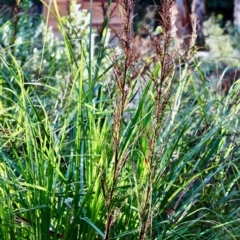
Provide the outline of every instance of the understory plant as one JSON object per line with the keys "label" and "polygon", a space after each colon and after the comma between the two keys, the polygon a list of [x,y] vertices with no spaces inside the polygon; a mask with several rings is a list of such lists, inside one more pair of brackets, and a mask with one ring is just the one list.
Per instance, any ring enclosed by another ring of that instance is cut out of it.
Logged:
{"label": "understory plant", "polygon": [[[74,2],[70,9],[69,17],[61,18],[58,14],[57,1],[53,0],[52,5],[62,36],[62,41],[50,41],[47,34],[43,34],[43,41],[36,48],[27,62],[22,63],[12,51],[12,45],[1,50],[0,58],[1,62],[0,155],[0,239],[12,240],[27,239],[72,239],[142,239],[240,239],[239,223],[239,180],[240,176],[239,165],[240,152],[239,123],[239,81],[235,82],[225,97],[210,90],[203,72],[201,63],[196,61],[191,50],[184,56],[179,56],[177,49],[172,51],[171,18],[170,11],[173,1],[165,0],[159,12],[163,18],[162,34],[156,35],[148,31],[150,44],[149,53],[142,55],[132,31],[132,11],[135,3],[131,0],[119,0],[117,6],[121,13],[122,23],[120,31],[110,30],[109,20],[113,13],[111,0],[102,5],[104,20],[102,25],[96,31],[92,26],[92,15],[81,9]],[[80,16],[89,17],[89,22],[84,29],[79,29]],[[37,74],[33,76],[32,69],[25,66],[32,66],[36,57],[40,65],[36,68]],[[117,47],[111,46],[110,33],[116,36]],[[44,59],[50,67],[44,67]]]}

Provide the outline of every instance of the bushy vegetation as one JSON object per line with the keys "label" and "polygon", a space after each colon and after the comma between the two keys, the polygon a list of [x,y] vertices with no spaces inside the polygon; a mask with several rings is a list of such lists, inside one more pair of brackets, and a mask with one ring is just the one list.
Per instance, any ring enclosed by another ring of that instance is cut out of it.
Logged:
{"label": "bushy vegetation", "polygon": [[[184,239],[240,239],[239,201],[240,177],[239,96],[240,86],[238,80],[233,84],[226,96],[221,95],[218,91],[212,91],[201,62],[197,61],[192,50],[180,57],[177,50],[173,50],[169,11],[172,1],[166,1],[161,10],[165,20],[162,27],[163,34],[158,35],[150,34],[151,52],[143,56],[133,37],[131,28],[133,1],[119,0],[123,19],[121,33],[112,31],[112,35],[116,34],[117,46],[111,46],[109,23],[110,11],[105,11],[104,22],[97,32],[91,27],[91,16],[76,4],[72,4],[70,17],[61,18],[56,14],[63,40],[56,39],[51,30],[41,23],[36,30],[23,28],[23,21],[30,22],[19,17],[18,22],[7,22],[1,29],[2,38],[5,42],[0,54],[0,90],[1,94],[0,103],[0,239],[37,239],[41,240],[56,239]],[[85,27],[81,27],[84,21]]]}

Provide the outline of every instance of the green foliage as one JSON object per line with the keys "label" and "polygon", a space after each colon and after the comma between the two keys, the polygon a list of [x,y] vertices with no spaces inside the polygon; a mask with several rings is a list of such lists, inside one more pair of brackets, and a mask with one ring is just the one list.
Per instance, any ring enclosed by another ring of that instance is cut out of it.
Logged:
{"label": "green foliage", "polygon": [[206,38],[206,44],[209,49],[210,54],[213,58],[217,58],[221,57],[221,60],[227,62],[228,64],[230,63],[235,64],[238,62],[237,58],[239,55],[239,48],[236,48],[236,43],[235,43],[237,38],[225,33],[229,30],[227,29],[231,30],[231,26],[230,25],[225,27],[226,28],[221,28],[217,23],[217,19],[213,17],[212,17],[205,21],[204,24],[204,34]]}
{"label": "green foliage", "polygon": [[[102,26],[103,31],[98,35],[98,42],[94,41],[91,17],[86,11],[79,9],[79,5],[73,4],[71,8],[72,16],[58,20],[63,39],[59,40],[41,23],[35,33],[30,27],[28,32],[19,26],[13,45],[8,38],[12,39],[12,23],[7,23],[10,33],[3,38],[7,46],[0,52],[1,72],[0,145],[0,239],[90,239],[238,239],[240,235],[239,228],[239,143],[239,80],[231,89],[226,98],[211,92],[208,88],[201,64],[193,61],[191,67],[180,58],[179,65],[170,59],[168,32],[165,32],[164,47],[163,51],[156,49],[156,59],[145,70],[146,64],[137,56],[136,49],[128,47],[126,40],[131,43],[128,26],[126,9],[130,6],[123,5],[125,34],[119,35],[119,47],[113,49],[108,46],[109,38],[109,30],[107,24]],[[86,26],[82,28],[83,18]],[[134,106],[129,107],[134,99]],[[37,42],[41,37],[43,41]]]}

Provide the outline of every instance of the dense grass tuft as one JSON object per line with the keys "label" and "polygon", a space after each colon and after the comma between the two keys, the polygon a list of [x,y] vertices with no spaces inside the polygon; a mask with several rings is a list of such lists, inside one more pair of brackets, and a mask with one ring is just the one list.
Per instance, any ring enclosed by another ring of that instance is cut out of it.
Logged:
{"label": "dense grass tuft", "polygon": [[[239,167],[240,150],[239,125],[239,81],[235,82],[227,96],[223,96],[210,89],[201,67],[201,63],[196,61],[192,49],[183,56],[178,56],[178,50],[173,51],[169,10],[173,1],[165,1],[162,14],[164,20],[163,34],[155,35],[149,32],[151,52],[143,55],[136,43],[131,26],[133,1],[120,0],[119,5],[122,17],[122,32],[116,34],[117,47],[110,46],[109,18],[113,12],[107,10],[111,2],[104,6],[104,22],[97,33],[92,27],[91,15],[81,10],[75,4],[70,8],[78,17],[80,12],[86,21],[86,29],[79,28],[79,18],[61,18],[56,14],[63,40],[56,40],[49,30],[42,31],[43,42],[37,43],[26,39],[20,45],[13,41],[19,38],[21,31],[10,31],[8,46],[0,51],[0,90],[1,94],[0,103],[0,239],[12,240],[27,239],[90,239],[200,239],[240,239],[239,223],[240,172]],[[9,21],[9,26],[17,29],[18,20],[13,27]],[[57,7],[57,0],[52,2]],[[97,40],[92,37],[97,34]]]}

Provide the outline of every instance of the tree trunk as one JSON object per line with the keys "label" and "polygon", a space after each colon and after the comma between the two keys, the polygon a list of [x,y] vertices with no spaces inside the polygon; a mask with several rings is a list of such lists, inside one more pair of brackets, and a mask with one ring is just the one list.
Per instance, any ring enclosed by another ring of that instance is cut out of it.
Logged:
{"label": "tree trunk", "polygon": [[[204,19],[205,21],[206,11],[206,4],[205,0],[193,0],[192,5],[192,15],[193,29],[194,27],[197,28],[192,30],[196,30],[197,36],[196,44],[201,47],[205,46],[204,45],[203,25]],[[196,21],[195,23],[195,27],[194,25],[194,21]]]}
{"label": "tree trunk", "polygon": [[191,41],[192,27],[190,13],[191,10],[188,3],[188,0],[176,0],[176,2],[172,7],[171,12],[172,10],[171,16],[172,14],[172,28],[173,34],[178,46],[183,50],[188,50],[191,45]]}
{"label": "tree trunk", "polygon": [[234,22],[235,26],[239,29],[237,30],[240,30],[240,0],[234,0]]}
{"label": "tree trunk", "polygon": [[180,29],[182,37],[190,36],[192,32],[191,20],[190,15],[190,9],[189,5],[188,0],[176,0],[176,2],[177,10],[179,11],[181,22],[182,28]]}

